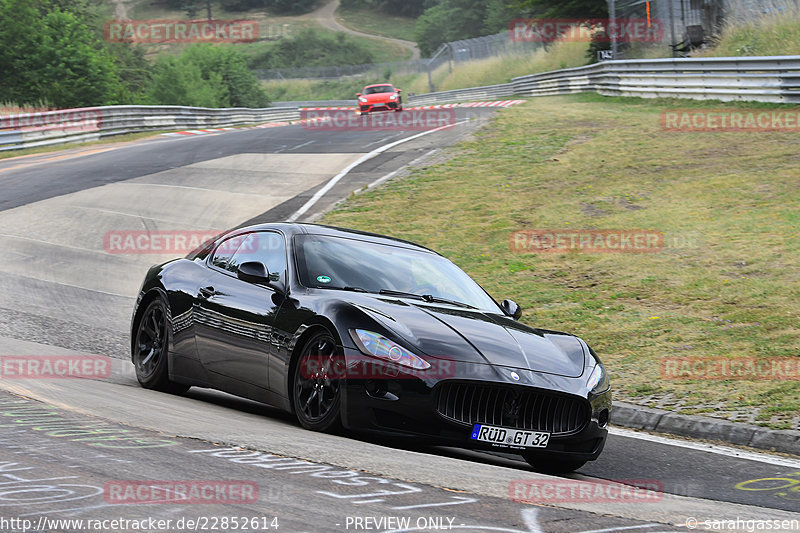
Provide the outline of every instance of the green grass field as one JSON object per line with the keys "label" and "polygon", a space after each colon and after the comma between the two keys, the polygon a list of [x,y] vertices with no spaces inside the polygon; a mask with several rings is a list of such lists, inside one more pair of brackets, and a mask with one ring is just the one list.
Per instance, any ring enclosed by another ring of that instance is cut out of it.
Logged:
{"label": "green grass field", "polygon": [[414,41],[414,31],[416,23],[416,19],[388,14],[374,10],[340,7],[336,10],[336,16],[340,23],[351,29],[371,34],[410,41]]}
{"label": "green grass field", "polygon": [[[433,247],[456,262],[498,299],[513,298],[523,306],[525,324],[580,334],[601,355],[613,378],[615,399],[687,413],[702,413],[779,428],[797,428],[800,422],[800,381],[762,380],[665,380],[660,371],[665,358],[685,357],[746,358],[800,360],[800,237],[800,190],[798,186],[799,140],[795,132],[686,133],[662,130],[660,113],[677,108],[718,108],[727,106],[689,101],[645,100],[581,95],[535,99],[523,106],[504,111],[474,139],[457,146],[450,162],[417,171],[409,178],[352,198],[324,217],[324,223],[389,234]],[[537,254],[512,252],[509,242],[511,232],[528,229],[637,229],[661,231],[665,236],[664,250],[656,254],[582,253]],[[769,109],[769,105],[738,105],[743,109]]]}

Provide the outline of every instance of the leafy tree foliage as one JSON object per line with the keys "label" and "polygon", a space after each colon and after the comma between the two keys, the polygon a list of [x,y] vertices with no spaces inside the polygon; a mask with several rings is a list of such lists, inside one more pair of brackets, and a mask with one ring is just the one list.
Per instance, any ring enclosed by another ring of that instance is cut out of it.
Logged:
{"label": "leafy tree foliage", "polygon": [[[529,17],[570,18],[579,19],[600,18],[608,16],[606,0],[421,0],[425,10],[418,19],[415,34],[415,38],[420,49],[425,56],[431,54],[444,42],[488,35],[504,31],[514,18]],[[357,4],[362,3],[375,4],[383,0],[342,0]]]}
{"label": "leafy tree foliage", "polygon": [[523,12],[528,16],[538,16],[556,18],[585,19],[596,18],[603,18],[608,16],[607,0],[514,0],[512,4],[514,8]]}
{"label": "leafy tree foliage", "polygon": [[161,58],[155,65],[150,84],[145,94],[144,101],[151,104],[182,105],[205,107],[266,107],[269,103],[267,96],[252,72],[248,70],[244,56],[232,46],[214,46],[206,44],[189,47],[179,57],[169,56]]}
{"label": "leafy tree foliage", "polygon": [[[223,9],[227,11],[245,11],[253,9],[268,9],[271,13],[278,14],[298,14],[312,11],[319,4],[319,0],[221,0],[220,3]],[[198,0],[182,0],[189,2]]]}
{"label": "leafy tree foliage", "polygon": [[387,13],[415,18],[421,15],[424,11],[426,7],[426,0],[407,0],[403,1],[389,0],[342,0],[340,4],[344,7],[372,9]]}
{"label": "leafy tree foliage", "polygon": [[266,51],[252,58],[249,65],[253,68],[278,68],[337,65],[361,64],[373,62],[374,56],[368,47],[342,33],[338,33],[333,36],[322,34],[311,29],[306,29],[292,37],[279,40]]}
{"label": "leafy tree foliage", "polygon": [[504,0],[438,0],[435,4],[425,10],[419,19],[415,30],[415,39],[423,55],[431,55],[442,43],[497,33],[507,29],[516,12],[506,6]]}
{"label": "leafy tree foliage", "polygon": [[77,15],[67,11],[57,10],[42,12],[42,3],[25,0],[0,0],[0,25],[5,29],[0,35],[0,92],[4,100],[22,104],[44,103],[56,107],[78,107],[113,103],[118,99],[120,87],[113,58],[99,40]]}

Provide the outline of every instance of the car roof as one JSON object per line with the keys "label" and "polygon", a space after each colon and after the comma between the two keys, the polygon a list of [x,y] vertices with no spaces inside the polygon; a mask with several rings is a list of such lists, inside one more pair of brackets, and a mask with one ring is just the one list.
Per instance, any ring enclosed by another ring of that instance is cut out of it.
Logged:
{"label": "car roof", "polygon": [[386,83],[382,84],[377,84],[369,85],[365,86],[365,88],[378,87],[385,87],[383,86],[392,87],[394,86],[391,84]]}
{"label": "car roof", "polygon": [[308,235],[322,235],[346,238],[358,238],[372,242],[415,249],[440,255],[436,251],[410,241],[380,234],[358,230],[320,224],[278,222],[274,223],[267,223],[238,228],[226,235],[263,230],[277,230],[289,235],[303,234]]}

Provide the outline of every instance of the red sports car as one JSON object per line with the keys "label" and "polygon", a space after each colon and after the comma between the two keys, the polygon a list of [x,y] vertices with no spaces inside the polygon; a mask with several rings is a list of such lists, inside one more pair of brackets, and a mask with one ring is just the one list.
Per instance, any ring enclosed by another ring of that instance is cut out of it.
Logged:
{"label": "red sports car", "polygon": [[398,112],[403,110],[401,90],[395,88],[390,84],[377,84],[364,87],[363,93],[357,93],[359,107],[360,113],[365,114],[374,111],[388,111],[393,110]]}

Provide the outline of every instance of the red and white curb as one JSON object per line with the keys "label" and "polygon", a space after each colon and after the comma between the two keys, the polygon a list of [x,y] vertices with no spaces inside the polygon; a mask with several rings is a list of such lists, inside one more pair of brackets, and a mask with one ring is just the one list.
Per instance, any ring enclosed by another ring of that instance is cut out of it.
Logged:
{"label": "red and white curb", "polygon": [[[423,110],[432,109],[455,108],[491,107],[510,107],[514,105],[518,105],[526,102],[526,100],[506,100],[502,101],[471,102],[463,103],[443,104],[424,106],[404,107],[405,110]],[[315,111],[356,110],[354,105],[349,107],[310,107],[300,108],[301,111]]]}
{"label": "red and white curb", "polygon": [[[322,117],[320,118],[308,119],[293,121],[284,121],[268,123],[248,127],[236,128],[231,127],[196,130],[189,130],[177,132],[163,133],[162,136],[185,136],[204,135],[208,134],[234,130],[242,130],[268,128],[280,127],[292,125],[299,125],[326,120],[326,118]],[[406,110],[421,110],[455,108],[493,107],[494,108],[505,108],[521,104],[526,102],[526,100],[504,100],[500,101],[472,102],[424,106],[410,107],[403,108]],[[301,112],[306,111],[334,111],[339,110],[356,111],[355,105],[350,107],[308,107],[299,109]]]}
{"label": "red and white curb", "polygon": [[198,135],[202,135],[220,132],[233,130],[237,128],[227,127],[229,128],[216,128],[212,129],[192,130],[188,130],[179,132],[165,133],[160,135],[167,136],[181,136]]}

